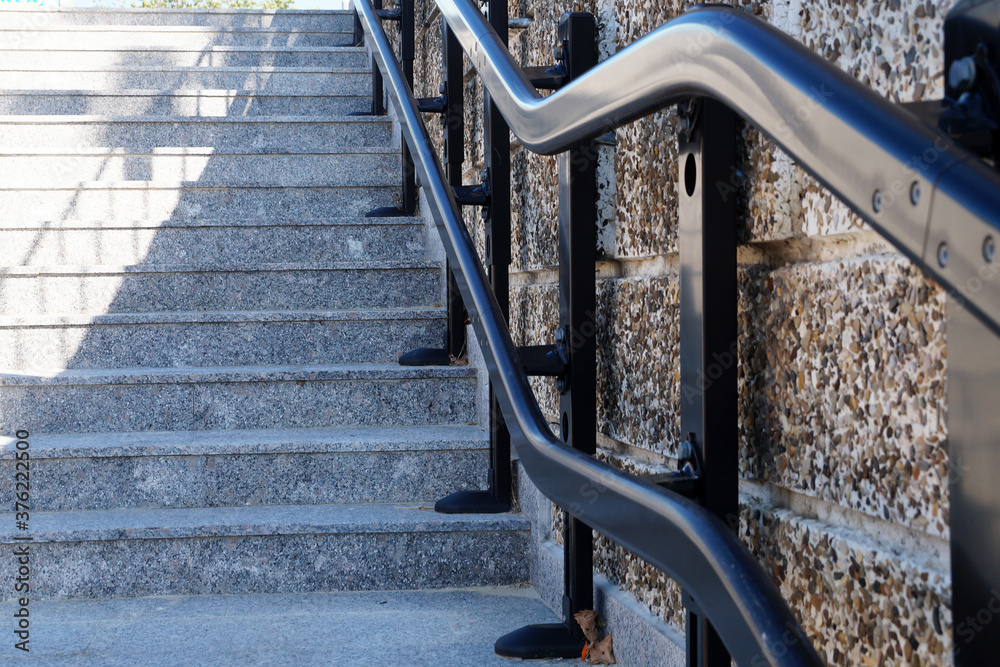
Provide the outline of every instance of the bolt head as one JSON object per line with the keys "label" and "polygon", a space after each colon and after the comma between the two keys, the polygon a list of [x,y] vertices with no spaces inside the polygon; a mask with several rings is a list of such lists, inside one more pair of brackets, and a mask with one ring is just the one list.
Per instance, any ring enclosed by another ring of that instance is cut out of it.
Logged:
{"label": "bolt head", "polygon": [[489,174],[488,170],[482,170],[479,175],[480,183],[483,184],[487,183],[488,181]]}
{"label": "bolt head", "polygon": [[947,245],[944,241],[938,246],[937,253],[937,257],[938,263],[941,268],[945,268],[947,266],[949,259],[949,253]]}
{"label": "bolt head", "polygon": [[563,61],[565,58],[565,51],[564,46],[560,44],[555,47],[554,52],[554,57],[556,61]]}
{"label": "bolt head", "polygon": [[985,261],[991,264],[995,261],[996,255],[996,243],[994,237],[990,236],[985,239],[983,246],[983,256]]}
{"label": "bolt head", "polygon": [[565,341],[565,330],[562,328],[558,328],[555,332],[555,339],[557,343],[561,343]]}
{"label": "bolt head", "polygon": [[485,221],[489,219],[489,211],[488,207],[484,206],[483,206],[480,213],[481,219]]}
{"label": "bolt head", "polygon": [[911,184],[910,193],[910,199],[911,203],[915,206],[919,204],[921,196],[921,190],[919,181],[915,181]]}
{"label": "bolt head", "polygon": [[977,73],[974,55],[953,61],[948,72],[948,83],[951,88],[957,91],[962,92],[969,90],[975,82]]}
{"label": "bolt head", "polygon": [[876,190],[873,195],[872,202],[872,207],[875,213],[880,213],[883,207],[883,198],[882,194],[880,190]]}

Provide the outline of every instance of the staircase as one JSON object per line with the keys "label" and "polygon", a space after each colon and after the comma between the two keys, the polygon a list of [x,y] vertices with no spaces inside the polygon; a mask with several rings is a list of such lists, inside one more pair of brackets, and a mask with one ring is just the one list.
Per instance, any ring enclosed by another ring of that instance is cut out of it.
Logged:
{"label": "staircase", "polygon": [[[367,109],[370,80],[365,50],[349,46],[353,21],[347,12],[77,10],[54,12],[0,12],[0,248],[0,405],[3,509],[14,509],[15,432],[30,432],[30,526],[19,531],[12,513],[0,515],[0,540],[8,551],[17,537],[32,536],[32,600],[50,599],[375,590],[507,585],[527,581],[528,523],[518,515],[440,515],[431,511],[434,499],[485,482],[487,435],[476,422],[476,370],[467,366],[408,368],[394,362],[403,351],[444,341],[443,263],[429,251],[428,225],[420,218],[364,219],[366,210],[395,203],[400,169],[388,119],[346,115]],[[11,597],[15,568],[0,567],[0,587]]]}

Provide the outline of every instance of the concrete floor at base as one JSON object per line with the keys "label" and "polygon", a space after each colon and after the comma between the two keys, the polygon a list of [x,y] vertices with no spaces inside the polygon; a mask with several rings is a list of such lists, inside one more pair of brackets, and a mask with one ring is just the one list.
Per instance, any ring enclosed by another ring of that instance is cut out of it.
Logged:
{"label": "concrete floor at base", "polygon": [[[0,603],[0,664],[73,665],[348,665],[397,666],[432,665],[436,667],[520,664],[494,655],[493,644],[498,637],[525,624],[558,622],[557,616],[543,604],[532,588],[505,587],[420,591],[364,592],[215,596],[181,596],[126,599],[30,602],[29,653],[14,649],[17,604]],[[531,661],[530,665],[582,664],[577,660]]]}

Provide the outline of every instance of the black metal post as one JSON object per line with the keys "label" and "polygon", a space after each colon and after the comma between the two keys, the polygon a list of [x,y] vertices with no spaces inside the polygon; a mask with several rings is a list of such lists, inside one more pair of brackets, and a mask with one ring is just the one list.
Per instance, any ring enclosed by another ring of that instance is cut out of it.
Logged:
{"label": "black metal post", "polygon": [[[373,55],[371,59],[372,67],[372,92],[371,115],[379,116],[384,115],[386,111],[384,101],[383,79],[381,73],[378,68]],[[383,0],[372,0],[374,8],[377,12],[383,8]]]}
{"label": "black metal post", "polygon": [[[414,0],[399,0],[400,16],[400,61],[404,77],[411,90],[413,89],[413,74],[415,54],[415,43]],[[411,215],[415,212],[417,205],[417,192],[415,174],[415,168],[409,148],[405,140],[401,139],[401,157],[402,181],[401,204],[400,208],[404,215]]]}
{"label": "black metal post", "polygon": [[[389,206],[379,207],[367,213],[365,217],[399,217],[413,215],[417,207],[417,193],[415,168],[409,147],[404,139],[401,139],[401,193],[399,206]],[[399,53],[400,65],[404,78],[412,91],[413,85],[413,65],[415,57],[415,28],[413,0],[399,0],[396,9],[383,19],[399,20]],[[381,74],[376,72],[378,79],[373,74],[373,114],[378,116],[376,101],[382,106],[382,83]],[[376,10],[381,10],[381,0],[374,0]],[[380,107],[381,113],[385,112],[384,107]]]}
{"label": "black metal post", "polygon": [[[736,115],[722,104],[702,97],[691,101],[682,110],[682,129],[679,141],[679,177],[678,192],[680,273],[681,428],[699,462],[701,473],[699,502],[733,527],[738,519],[737,332],[736,197],[720,195],[715,183],[727,183],[736,158]],[[728,667],[732,662],[716,631],[688,599],[687,625],[688,663],[691,667]]]}
{"label": "black metal post", "polygon": [[[596,452],[596,303],[594,278],[596,251],[596,171],[597,149],[592,141],[559,155],[559,264],[560,326],[557,332],[557,342],[568,354],[568,372],[559,378],[561,437],[573,448],[592,454]],[[593,607],[593,536],[591,528],[567,512],[565,516],[563,623],[527,626],[500,638],[495,645],[497,655],[527,659],[579,657],[585,640],[573,614]],[[559,22],[559,37],[562,42],[568,81],[596,64],[596,19],[590,13],[566,13]]]}
{"label": "black metal post", "polygon": [[[461,187],[463,182],[464,142],[464,88],[463,49],[447,23],[442,20],[442,64],[444,80],[440,91],[445,101],[442,117],[444,149],[443,161],[449,185],[455,188]],[[443,348],[418,348],[400,356],[400,364],[414,366],[449,365],[452,358],[460,358],[465,354],[466,336],[466,313],[456,281],[450,267],[450,262],[446,262],[447,329]]]}
{"label": "black metal post", "polygon": [[354,13],[352,46],[359,47],[364,44],[364,34],[361,22],[356,10]]}
{"label": "black metal post", "polygon": [[[509,318],[510,210],[510,137],[509,128],[501,113],[492,102],[488,93],[484,93],[484,168],[483,179],[490,197],[483,207],[485,243],[485,262],[492,287],[505,318]],[[510,438],[491,384],[490,393],[490,467],[488,473],[488,489],[484,491],[459,491],[439,500],[435,506],[436,511],[444,513],[504,513],[511,509],[511,491]],[[502,41],[506,44],[508,35],[507,22],[508,0],[490,0],[487,9],[488,19]],[[459,53],[458,68],[460,72],[462,60],[460,48],[456,41],[453,47]],[[453,52],[448,40],[450,30],[445,37],[446,55]],[[464,333],[464,309],[453,309],[461,313]],[[461,85],[463,79],[459,75],[454,84]],[[450,80],[445,92],[451,93]],[[451,185],[461,185],[460,178]]]}
{"label": "black metal post", "polygon": [[[1000,464],[1000,412],[997,408],[1000,398],[997,382],[1000,377],[1000,340],[975,317],[950,298],[947,305],[948,374],[947,378],[950,516],[954,661],[957,667],[968,667],[995,664],[1000,653],[1000,487],[996,479]],[[984,258],[980,274],[985,278],[997,273],[996,258],[989,262]]]}
{"label": "black metal post", "polygon": [[[446,105],[442,120],[444,127],[444,162],[449,183],[453,187],[462,186],[465,143],[464,131],[464,64],[462,47],[447,23],[442,20],[442,56],[445,82],[443,93],[446,99]],[[466,313],[459,289],[449,264],[445,269],[448,278],[447,293],[448,323],[445,345],[445,359],[458,358],[465,354],[466,338]]]}

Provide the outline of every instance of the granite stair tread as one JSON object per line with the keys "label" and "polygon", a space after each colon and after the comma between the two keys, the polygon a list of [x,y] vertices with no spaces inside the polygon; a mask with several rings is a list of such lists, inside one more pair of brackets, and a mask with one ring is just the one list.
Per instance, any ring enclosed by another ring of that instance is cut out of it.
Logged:
{"label": "granite stair tread", "polygon": [[67,48],[0,50],[0,56],[16,53],[18,71],[104,71],[110,68],[133,68],[157,66],[166,68],[183,67],[241,67],[319,68],[359,70],[364,68],[368,61],[367,53],[362,49],[326,46],[278,47],[239,45],[214,45],[199,49],[163,46],[136,46],[128,49],[100,48],[88,48],[67,44]]}
{"label": "granite stair tread", "polygon": [[214,263],[208,264],[145,264],[123,265],[60,265],[38,266],[0,266],[0,275],[18,276],[61,275],[86,275],[90,274],[111,275],[137,273],[195,273],[218,272],[244,272],[251,271],[256,273],[294,271],[298,272],[313,271],[334,271],[368,269],[424,269],[437,267],[438,263],[428,260],[378,260],[359,259],[323,263],[307,262],[273,263],[256,265],[251,268],[241,265],[225,266]]}
{"label": "granite stair tread", "polygon": [[52,386],[168,384],[298,381],[328,381],[468,378],[476,376],[476,368],[468,366],[402,366],[390,363],[373,363],[369,364],[322,364],[210,367],[137,368],[115,369],[73,369],[49,372],[0,370],[0,386]]}
{"label": "granite stair tread", "polygon": [[[225,507],[215,508],[127,509],[65,512],[32,512],[31,517],[31,534],[34,542],[84,542],[89,541],[317,534],[340,534],[528,531],[530,522],[522,516],[513,514],[438,514],[429,505],[418,503],[352,504]],[[9,544],[20,533],[11,527],[15,525],[13,513],[1,513],[0,518],[0,541]]]}
{"label": "granite stair tread", "polygon": [[206,217],[188,218],[108,219],[22,219],[15,217],[0,218],[0,230],[49,230],[53,231],[75,229],[85,230],[124,229],[138,229],[222,227],[222,228],[295,226],[312,227],[326,226],[383,227],[426,225],[425,219],[418,216],[406,216],[379,218],[367,218],[356,216],[311,218],[290,216],[286,218],[212,218]]}
{"label": "granite stair tread", "polygon": [[91,324],[107,325],[118,324],[124,325],[174,323],[274,322],[353,321],[404,319],[442,319],[446,317],[445,309],[438,307],[424,307],[426,308],[313,310],[224,311],[160,312],[138,313],[61,314],[28,316],[0,315],[0,328],[15,327],[46,327],[79,326]]}
{"label": "granite stair tread", "polygon": [[[488,433],[481,426],[459,425],[426,425],[422,426],[386,426],[210,430],[203,431],[115,432],[33,435],[31,441],[31,455],[33,459],[71,459],[89,457],[221,455],[234,454],[393,452],[467,450],[488,450]],[[0,459],[14,459],[16,437],[0,436]]]}
{"label": "granite stair tread", "polygon": [[8,29],[29,28],[37,24],[74,26],[89,25],[118,25],[126,27],[158,25],[199,26],[307,28],[335,32],[350,33],[353,28],[353,16],[349,10],[277,10],[255,9],[202,9],[188,8],[164,9],[113,7],[115,8],[82,8],[22,9],[0,15],[0,26]]}
{"label": "granite stair tread", "polygon": [[275,94],[259,91],[222,89],[184,90],[131,89],[125,90],[54,90],[22,89],[18,90],[0,90],[0,114],[37,115],[99,115],[122,114],[133,116],[145,114],[203,117],[307,116],[322,119],[369,110],[371,96],[351,93]]}

